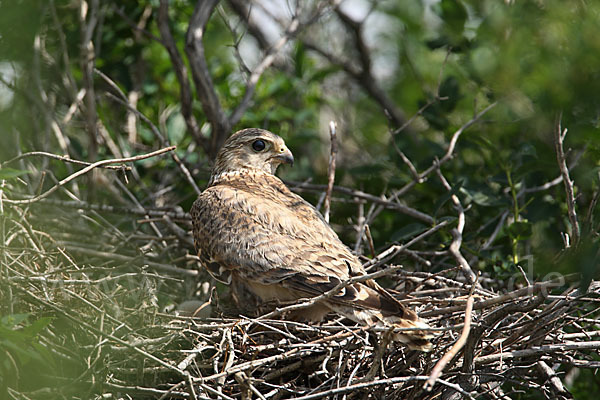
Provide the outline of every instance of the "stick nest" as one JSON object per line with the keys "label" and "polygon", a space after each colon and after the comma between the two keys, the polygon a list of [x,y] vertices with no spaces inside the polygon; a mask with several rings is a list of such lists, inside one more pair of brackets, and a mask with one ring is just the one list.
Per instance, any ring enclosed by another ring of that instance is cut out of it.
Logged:
{"label": "stick nest", "polygon": [[[25,315],[24,319],[12,322],[12,332],[24,332],[38,321],[47,321],[29,341],[29,353],[39,353],[42,379],[26,388],[8,387],[10,397],[47,398],[48,394],[66,396],[83,393],[90,398],[175,398],[269,399],[366,398],[500,398],[519,392],[536,390],[548,398],[571,398],[563,383],[572,368],[600,368],[597,306],[600,286],[593,281],[588,291],[581,292],[564,277],[552,281],[517,284],[483,275],[474,289],[458,268],[447,268],[436,274],[399,269],[379,280],[435,328],[434,350],[425,354],[389,341],[390,333],[366,328],[331,315],[325,324],[316,325],[276,318],[237,315],[224,290],[199,271],[184,232],[190,228],[186,215],[178,210],[154,210],[155,216],[123,217],[123,210],[57,201],[49,201],[28,207],[4,205],[2,289],[2,301],[13,315]],[[456,353],[430,391],[423,388],[436,363],[450,350],[463,330],[468,299],[474,303],[466,345]],[[12,360],[18,374],[28,364],[21,359]],[[370,270],[394,270],[393,266],[382,264]],[[15,355],[4,347],[4,354]]]}

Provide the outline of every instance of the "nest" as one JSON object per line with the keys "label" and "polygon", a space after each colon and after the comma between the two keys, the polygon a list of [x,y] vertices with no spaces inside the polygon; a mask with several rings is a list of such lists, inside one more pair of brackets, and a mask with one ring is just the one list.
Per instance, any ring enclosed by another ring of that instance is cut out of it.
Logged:
{"label": "nest", "polygon": [[[429,354],[411,350],[390,340],[390,332],[357,325],[333,315],[322,325],[285,320],[285,310],[310,304],[310,298],[295,305],[276,305],[274,312],[253,316],[237,315],[225,296],[197,270],[196,260],[186,252],[191,248],[181,233],[190,228],[183,212],[156,210],[161,216],[123,219],[118,210],[76,203],[50,201],[35,207],[5,206],[3,264],[1,282],[4,314],[27,316],[11,325],[12,332],[25,332],[37,323],[39,328],[25,345],[27,351],[40,357],[41,378],[14,386],[5,378],[9,398],[47,398],[52,395],[112,398],[259,399],[379,398],[400,399],[507,398],[515,393],[536,391],[548,398],[571,398],[563,382],[581,368],[600,368],[597,313],[600,285],[594,282],[584,293],[566,277],[544,282],[526,282],[517,285],[482,275],[475,284],[469,283],[460,268],[448,268],[436,274],[406,270],[400,266],[372,263],[371,271],[383,276],[386,286],[433,327],[434,347]],[[10,347],[1,350],[13,360],[12,368],[23,375],[29,361],[15,357]],[[161,235],[149,234],[147,227],[151,222],[161,224]],[[117,220],[137,227],[126,234]],[[442,373],[425,388],[436,367]],[[158,253],[150,243],[166,243]]]}

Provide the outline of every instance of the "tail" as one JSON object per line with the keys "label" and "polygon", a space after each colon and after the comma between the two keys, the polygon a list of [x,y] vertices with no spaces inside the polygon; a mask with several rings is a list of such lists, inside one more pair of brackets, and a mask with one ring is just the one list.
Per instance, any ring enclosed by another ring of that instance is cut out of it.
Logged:
{"label": "tail", "polygon": [[393,326],[394,328],[405,329],[409,329],[411,330],[395,332],[393,336],[394,340],[406,344],[411,349],[426,352],[431,351],[433,346],[429,339],[433,338],[432,334],[426,330],[414,330],[415,328],[430,329],[429,325],[418,317],[415,321],[404,319],[391,317],[382,323],[385,326]]}
{"label": "tail", "polygon": [[[356,322],[366,325],[388,328],[392,327],[407,330],[394,333],[393,340],[406,344],[411,349],[427,352],[433,348],[430,339],[434,337],[432,333],[426,330],[431,327],[413,311],[404,306],[383,288],[373,281],[366,281],[365,284],[357,283],[351,285],[351,290],[347,290],[344,295],[339,297],[334,296],[331,300],[339,300],[343,297],[345,301],[329,301],[328,306],[338,313]],[[347,300],[352,291],[352,301]]]}

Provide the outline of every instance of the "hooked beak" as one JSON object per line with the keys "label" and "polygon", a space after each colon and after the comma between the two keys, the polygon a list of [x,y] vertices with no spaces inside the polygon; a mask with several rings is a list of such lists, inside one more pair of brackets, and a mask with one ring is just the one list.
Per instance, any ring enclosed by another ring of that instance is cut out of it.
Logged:
{"label": "hooked beak", "polygon": [[285,164],[293,165],[294,161],[294,158],[290,150],[285,147],[280,150],[279,154],[273,157],[276,160],[280,163]]}

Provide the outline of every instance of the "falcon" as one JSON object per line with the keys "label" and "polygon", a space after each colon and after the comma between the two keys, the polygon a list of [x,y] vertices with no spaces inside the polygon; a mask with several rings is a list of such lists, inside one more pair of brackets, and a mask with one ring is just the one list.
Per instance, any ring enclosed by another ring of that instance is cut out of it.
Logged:
{"label": "falcon", "polygon": [[[239,131],[229,137],[218,154],[207,187],[193,204],[191,211],[195,246],[202,265],[218,280],[247,290],[262,301],[290,302],[318,296],[332,290],[342,282],[367,273],[358,258],[345,246],[315,207],[293,192],[274,174],[280,164],[293,164],[294,158],[281,137],[266,130],[251,128]],[[430,336],[425,329],[430,327],[413,311],[404,306],[374,280],[350,283],[332,295],[303,310],[300,318],[318,322],[331,311],[363,325],[415,329],[393,333],[395,340],[407,344],[409,348],[425,351],[431,350]]]}

